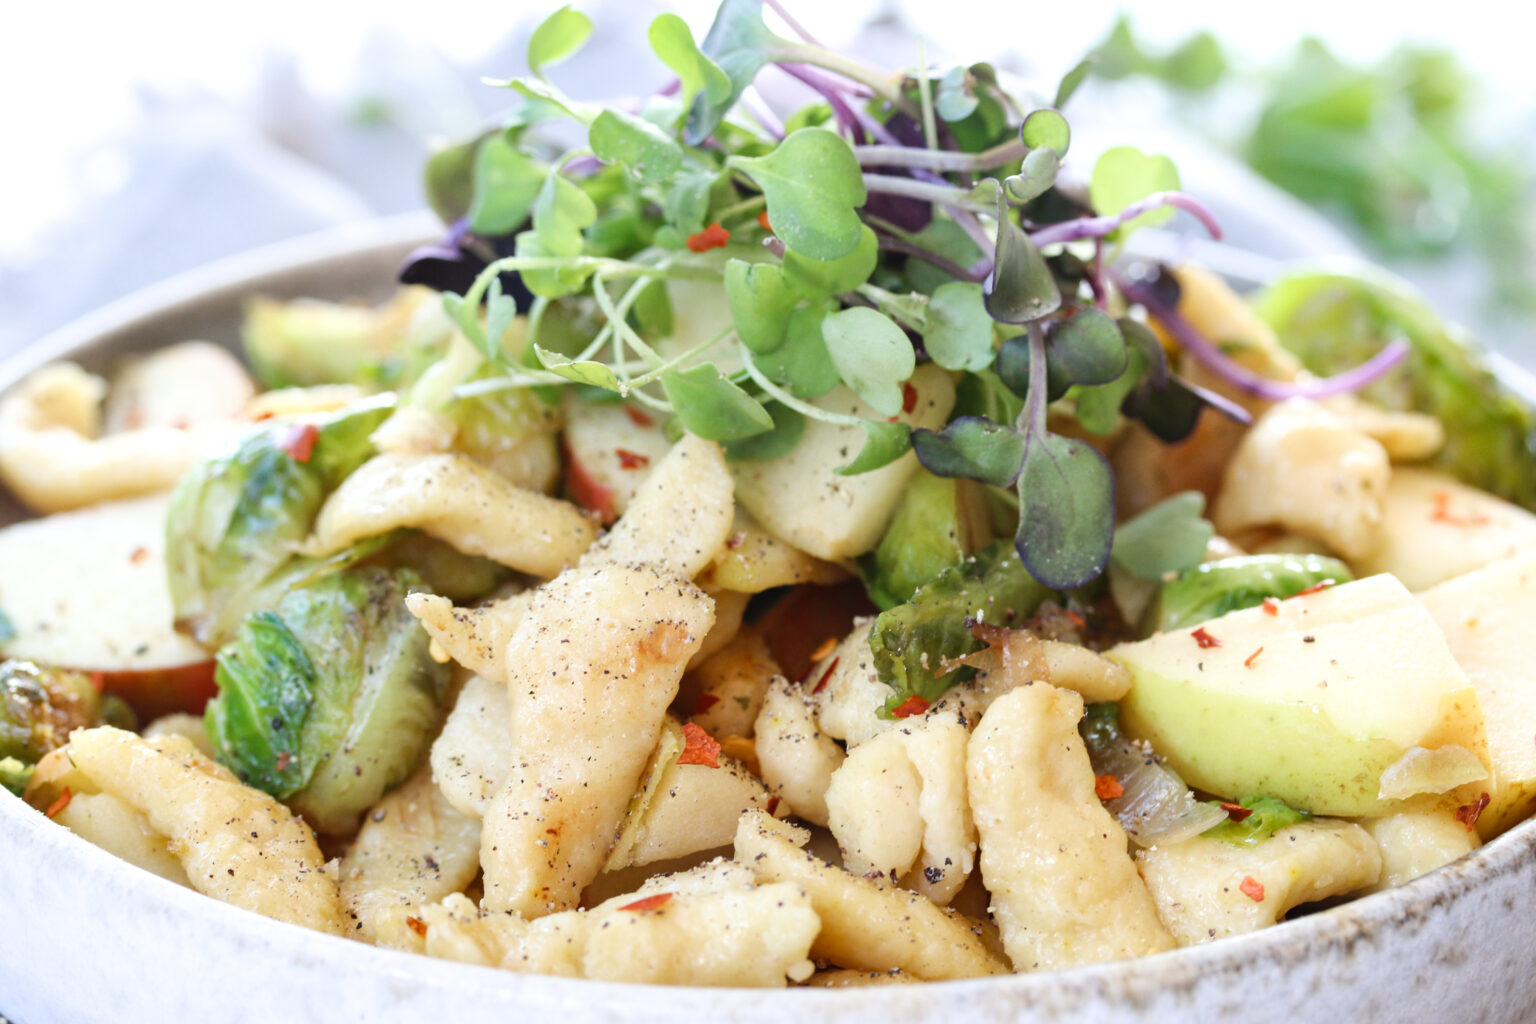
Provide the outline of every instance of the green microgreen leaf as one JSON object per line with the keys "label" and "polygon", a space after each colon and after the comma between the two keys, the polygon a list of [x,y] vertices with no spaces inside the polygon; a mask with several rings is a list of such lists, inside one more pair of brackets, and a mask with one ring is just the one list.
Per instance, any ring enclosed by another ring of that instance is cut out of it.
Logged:
{"label": "green microgreen leaf", "polygon": [[800,297],[789,283],[781,266],[769,263],[751,263],[734,258],[727,261],[724,271],[724,286],[736,332],[741,341],[755,353],[771,353],[783,343],[790,315]]}
{"label": "green microgreen leaf", "polygon": [[1214,532],[1212,524],[1203,518],[1205,496],[1198,491],[1186,491],[1172,495],[1119,526],[1113,540],[1112,557],[1117,564],[1137,578],[1150,581],[1160,581],[1169,573],[1178,573],[1193,567],[1202,561]]}
{"label": "green microgreen leaf", "polygon": [[542,21],[531,35],[527,50],[527,63],[531,73],[541,74],[544,67],[554,65],[574,55],[586,41],[592,32],[593,24],[586,15],[566,5],[558,9]]}
{"label": "green microgreen leaf", "polygon": [[1077,421],[1092,434],[1103,435],[1111,433],[1119,422],[1121,407],[1128,395],[1138,386],[1146,375],[1148,364],[1146,355],[1138,345],[1128,345],[1126,368],[1115,380],[1096,386],[1077,386],[1072,391]]}
{"label": "green microgreen leaf", "polygon": [[[540,270],[526,269],[519,272],[521,279],[533,294],[545,298],[557,298],[580,291],[593,273],[593,267],[578,264],[572,266]],[[519,233],[516,237],[515,252],[517,256],[533,259],[564,258],[576,255],[568,252],[554,252],[545,247],[535,232],[531,230]]]}
{"label": "green microgreen leaf", "polygon": [[661,375],[660,381],[682,425],[689,431],[707,439],[723,442],[735,441],[773,429],[774,421],[763,405],[729,380],[712,363],[705,363],[683,370],[670,371]]}
{"label": "green microgreen leaf", "polygon": [[912,432],[912,445],[919,462],[933,474],[943,477],[963,477],[1002,487],[1013,486],[1024,464],[1025,440],[1014,428],[976,417],[962,417],[952,421],[940,431],[917,429]]}
{"label": "green microgreen leaf", "polygon": [[923,331],[924,346],[933,361],[946,369],[972,371],[985,369],[994,361],[993,338],[993,321],[987,312],[982,285],[969,282],[949,282],[934,289],[928,304]]}
{"label": "green microgreen leaf", "polygon": [[995,373],[989,370],[983,370],[962,375],[956,385],[956,401],[952,414],[956,418],[963,416],[981,416],[1000,424],[1015,423],[1023,407],[1023,401],[1006,387]]}
{"label": "green microgreen leaf", "polygon": [[934,100],[934,109],[938,116],[946,122],[959,121],[969,116],[977,108],[979,101],[973,90],[973,81],[968,68],[963,65],[956,65],[946,71],[939,81]]}
{"label": "green microgreen leaf", "polygon": [[800,413],[778,402],[768,402],[765,407],[773,422],[772,430],[725,444],[725,453],[728,458],[737,461],[764,461],[779,458],[790,453],[799,443],[805,431],[805,417]]}
{"label": "green microgreen leaf", "polygon": [[[1148,155],[1133,146],[1119,146],[1105,151],[1096,162],[1090,179],[1089,194],[1092,207],[1099,215],[1112,215],[1156,192],[1179,189],[1180,181],[1176,167],[1167,156]],[[1121,239],[1137,228],[1165,223],[1173,214],[1173,209],[1165,207],[1146,212],[1120,227],[1111,237]]]}
{"label": "green microgreen leaf", "polygon": [[852,462],[833,471],[838,475],[851,476],[878,469],[898,459],[911,449],[911,428],[902,422],[890,423],[874,421],[866,421],[862,424],[866,434],[866,442]]}
{"label": "green microgreen leaf", "polygon": [[1007,323],[1022,324],[1050,314],[1060,307],[1061,294],[1053,274],[1040,251],[1023,230],[1007,213],[1006,205],[999,199],[997,245],[992,280],[986,295],[986,308],[993,319]]}
{"label": "green microgreen leaf", "polygon": [[1033,577],[1052,589],[1070,589],[1088,583],[1102,572],[1108,560],[1114,525],[1113,478],[1108,462],[1098,450],[1082,440],[1037,432],[1029,437],[1024,462],[1017,483],[1020,506],[1020,525],[1014,541],[1023,564]]}
{"label": "green microgreen leaf", "polygon": [[572,382],[588,385],[612,392],[619,392],[622,384],[611,368],[602,363],[589,360],[575,361],[558,353],[533,345],[533,351],[539,362],[546,370]]}
{"label": "green microgreen leaf", "polygon": [[722,176],[717,168],[699,165],[695,163],[676,174],[665,190],[663,198],[663,213],[668,223],[683,237],[702,230],[709,212],[712,191]]}
{"label": "green microgreen leaf", "polygon": [[653,19],[648,32],[649,44],[657,56],[679,79],[681,90],[681,103],[684,110],[690,107],[696,95],[703,94],[707,103],[721,103],[729,97],[732,83],[723,70],[699,49],[686,22],[676,14],[664,13]]}
{"label": "green microgreen leaf", "polygon": [[583,124],[590,124],[601,109],[595,105],[576,101],[551,84],[541,79],[530,79],[522,78],[489,83],[504,85],[519,93],[527,102],[531,102],[542,112],[541,116],[557,111]]}
{"label": "green microgreen leaf", "polygon": [[1154,435],[1166,443],[1176,443],[1188,437],[1197,424],[1200,414],[1208,403],[1183,381],[1172,377],[1161,387],[1148,387],[1132,396],[1132,413]]}
{"label": "green microgreen leaf", "polygon": [[485,138],[475,156],[473,180],[473,197],[468,212],[471,230],[482,235],[497,236],[509,233],[526,222],[550,170],[537,164],[513,145],[503,133]]}
{"label": "green microgreen leaf", "polygon": [[1067,318],[1052,323],[1047,331],[1050,359],[1073,384],[1100,385],[1114,380],[1124,372],[1128,361],[1127,346],[1115,319],[1097,307],[1087,306]]}
{"label": "green microgreen leaf", "polygon": [[1095,56],[1091,55],[1081,61],[1066,73],[1060,81],[1052,106],[1058,109],[1063,108],[1069,100],[1088,77],[1093,70],[1096,62]]}
{"label": "green microgreen leaf", "polygon": [[632,308],[637,329],[644,335],[651,338],[667,337],[673,334],[675,323],[674,311],[665,280],[658,278],[649,282],[639,294]]}
{"label": "green microgreen leaf", "polygon": [[517,304],[511,296],[504,294],[499,275],[491,280],[486,299],[486,321],[482,351],[492,363],[509,369],[516,365],[505,349],[503,339],[517,316]]}
{"label": "green microgreen leaf", "polygon": [[833,295],[854,290],[867,281],[876,266],[879,254],[877,237],[869,227],[863,226],[857,246],[848,255],[832,260],[813,259],[790,248],[783,257],[784,277],[803,293],[811,295]]}
{"label": "green microgreen leaf", "polygon": [[649,183],[668,180],[682,167],[683,151],[676,141],[648,121],[608,107],[593,122],[589,131],[589,143],[595,155],[607,162],[624,164],[638,181]]}
{"label": "green microgreen leaf", "polygon": [[1059,158],[1065,156],[1070,143],[1070,127],[1064,116],[1057,110],[1050,108],[1040,108],[1031,112],[1021,124],[1020,136],[1025,146],[1032,150],[1047,148],[1054,150]]}
{"label": "green microgreen leaf", "polygon": [[1027,203],[1040,196],[1054,186],[1059,173],[1060,159],[1056,151],[1050,147],[1042,147],[1030,151],[1023,159],[1019,173],[1004,178],[1004,187],[1010,199],[1017,203]]}
{"label": "green microgreen leaf", "polygon": [[598,210],[591,197],[576,184],[558,173],[551,173],[545,178],[534,203],[532,212],[533,230],[536,238],[547,254],[555,256],[576,256],[583,251],[584,244],[581,231],[596,221]]}
{"label": "green microgreen leaf", "polygon": [[480,144],[479,139],[441,149],[432,155],[425,164],[423,182],[427,200],[434,213],[446,223],[451,223],[466,215],[475,198],[477,150]]}
{"label": "green microgreen leaf", "polygon": [[786,52],[787,42],[770,30],[763,21],[761,0],[722,0],[701,48],[724,74],[729,82],[729,92],[696,95],[684,131],[684,141],[690,145],[699,145],[713,133],[725,115],[764,66]]}
{"label": "green microgreen leaf", "polygon": [[827,306],[818,304],[793,310],[788,317],[782,344],[771,352],[754,358],[754,364],[769,378],[785,385],[794,396],[805,399],[814,399],[831,391],[840,381],[839,371],[833,362],[822,332],[823,319],[828,311]]}
{"label": "green microgreen leaf", "polygon": [[864,226],[856,211],[867,200],[862,172],[848,143],[834,132],[823,128],[803,128],[786,137],[770,154],[760,157],[731,156],[726,165],[744,171],[766,196],[768,217],[775,232],[791,250],[818,260],[837,260],[855,251],[863,236]]}
{"label": "green microgreen leaf", "polygon": [[894,417],[902,411],[903,401],[902,383],[910,377],[915,369],[915,352],[905,332],[886,315],[866,307],[856,307],[827,314],[820,325],[831,359],[844,383],[880,414]]}

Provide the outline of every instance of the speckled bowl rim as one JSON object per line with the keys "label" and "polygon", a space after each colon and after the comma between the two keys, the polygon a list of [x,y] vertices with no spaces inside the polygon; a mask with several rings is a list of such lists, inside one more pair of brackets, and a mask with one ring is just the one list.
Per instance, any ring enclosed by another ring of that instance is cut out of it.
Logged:
{"label": "speckled bowl rim", "polygon": [[[625,985],[515,974],[374,948],[262,918],[150,875],[67,833],[11,795],[0,790],[0,836],[8,867],[0,873],[0,903],[11,923],[0,929],[0,1009],[21,1024],[84,1020],[385,1021],[552,1019],[557,1015],[572,1022],[708,1021],[779,1024],[786,1018],[893,1023],[975,1018],[1016,1022],[1232,1019],[1246,1022],[1327,1019],[1524,1020],[1536,1003],[1536,927],[1524,924],[1536,890],[1536,820],[1527,821],[1477,851],[1404,887],[1353,901],[1248,935],[1123,963],[969,981],[843,990],[762,991]],[[231,302],[271,283],[363,262],[387,266],[435,228],[428,215],[410,214],[323,232],[217,262],[139,292],[63,328],[0,364],[0,390],[49,360],[112,347],[112,341],[173,314]]]}

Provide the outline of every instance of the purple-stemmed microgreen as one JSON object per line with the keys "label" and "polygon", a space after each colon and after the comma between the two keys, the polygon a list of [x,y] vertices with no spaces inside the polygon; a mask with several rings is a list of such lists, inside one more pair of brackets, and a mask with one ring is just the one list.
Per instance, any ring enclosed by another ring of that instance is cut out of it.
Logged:
{"label": "purple-stemmed microgreen", "polygon": [[[1368,365],[1324,382],[1276,383],[1236,369],[1151,286],[1107,270],[1106,259],[1136,229],[1183,209],[1219,238],[1215,217],[1182,191],[1171,161],[1127,147],[1108,150],[1084,176],[1070,161],[1071,127],[1061,110],[1086,72],[1081,65],[1061,81],[1052,107],[1029,108],[1010,96],[989,64],[927,67],[889,75],[824,48],[779,0],[724,0],[701,43],[675,14],[654,19],[647,39],[675,78],[644,100],[602,105],[571,99],[546,71],[575,54],[592,30],[588,18],[563,7],[535,31],[527,52],[531,75],[503,82],[520,100],[502,126],[428,164],[434,206],[458,226],[449,242],[421,254],[421,269],[461,283],[443,301],[464,339],[431,376],[434,401],[515,386],[585,385],[642,403],[688,430],[725,443],[730,459],[776,458],[797,447],[810,420],[864,434],[863,446],[836,472],[853,474],[884,466],[911,449],[930,473],[976,479],[1017,516],[1014,544],[1029,573],[1056,590],[1078,587],[1103,571],[1114,535],[1112,478],[1096,448],[1047,425],[1064,416],[1089,434],[1108,435],[1130,417],[1169,442],[1187,435],[1207,407],[1241,419],[1242,408],[1171,373],[1162,345],[1124,306],[1142,306],[1194,357],[1252,394],[1327,393],[1360,385],[1399,356],[1391,346]],[[682,351],[664,344],[671,329],[669,281],[709,281],[723,289],[730,321]],[[908,428],[909,379],[923,360],[952,373],[965,397],[950,424],[931,430]],[[758,74],[770,67],[805,84],[818,100],[797,113],[771,110],[754,89]],[[584,145],[559,155],[532,147],[540,124],[551,117],[571,118],[585,129]],[[552,310],[586,310],[593,336],[554,350],[542,330]],[[519,310],[528,312],[523,351],[510,354],[502,341]],[[832,411],[827,396],[840,387],[863,402],[864,416]],[[790,30],[788,39],[764,23],[765,6]]]}

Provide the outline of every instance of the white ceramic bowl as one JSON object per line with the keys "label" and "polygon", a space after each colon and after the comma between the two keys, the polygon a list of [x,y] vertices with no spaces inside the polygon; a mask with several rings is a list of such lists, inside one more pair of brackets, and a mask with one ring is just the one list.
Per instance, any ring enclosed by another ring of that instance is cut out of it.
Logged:
{"label": "white ceramic bowl", "polygon": [[[152,876],[78,839],[0,789],[0,1012],[20,1024],[215,1022],[263,1024],[527,1021],[744,1024],[979,1021],[1232,1022],[1521,1022],[1536,1017],[1536,821],[1527,822],[1478,851],[1405,887],[1306,916],[1255,934],[1130,962],[1039,975],[853,990],[710,990],[618,985],[518,975],[376,949],[259,917]],[[65,329],[0,367],[0,389],[49,359],[68,357],[98,369],[124,354],[195,336],[233,345],[242,297],[257,292],[280,296],[377,297],[389,292],[399,260],[433,225],[422,217],[406,217],[327,233],[218,263],[134,296]]]}

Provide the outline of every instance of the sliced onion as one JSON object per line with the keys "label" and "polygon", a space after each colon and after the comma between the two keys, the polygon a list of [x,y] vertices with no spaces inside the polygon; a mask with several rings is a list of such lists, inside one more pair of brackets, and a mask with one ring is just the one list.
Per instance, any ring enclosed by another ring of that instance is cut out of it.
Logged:
{"label": "sliced onion", "polygon": [[1125,737],[1090,754],[1096,775],[1113,775],[1123,788],[1122,795],[1106,802],[1106,808],[1114,815],[1133,843],[1142,848],[1175,843],[1199,834],[1227,819],[1228,815],[1221,808],[1198,800],[1184,781],[1143,746]]}

